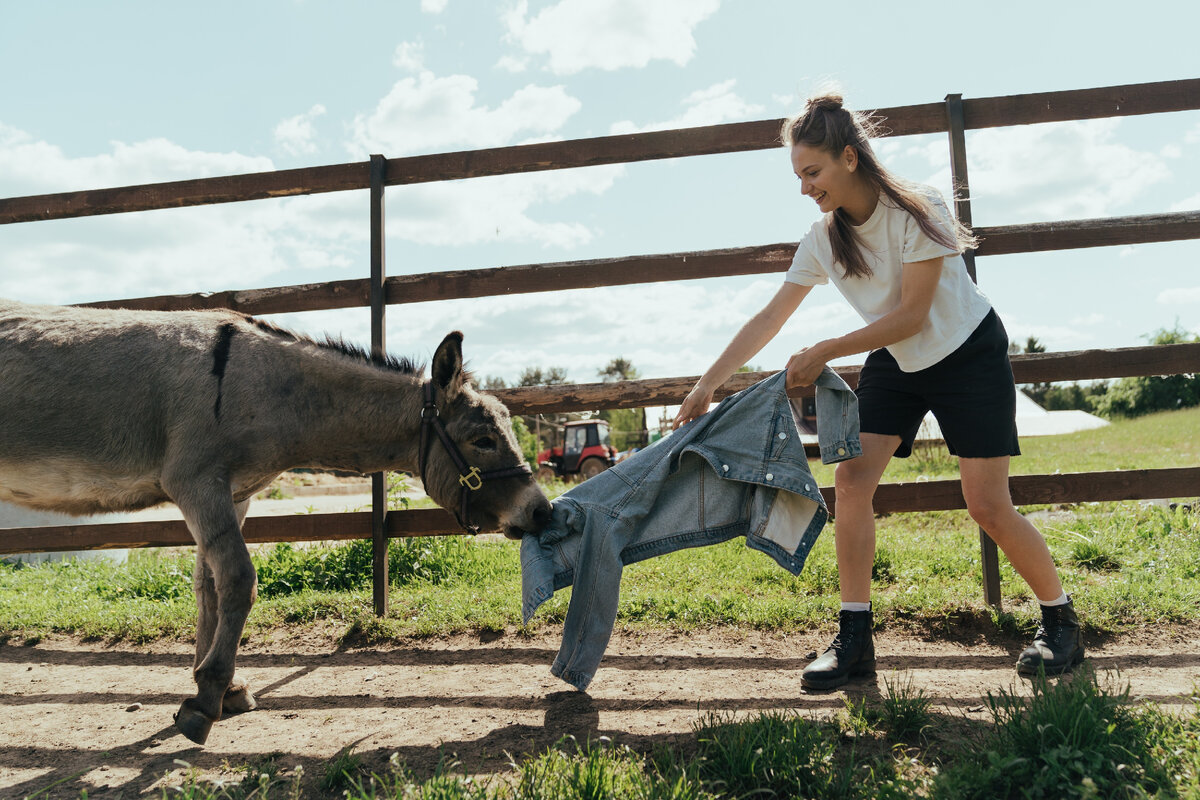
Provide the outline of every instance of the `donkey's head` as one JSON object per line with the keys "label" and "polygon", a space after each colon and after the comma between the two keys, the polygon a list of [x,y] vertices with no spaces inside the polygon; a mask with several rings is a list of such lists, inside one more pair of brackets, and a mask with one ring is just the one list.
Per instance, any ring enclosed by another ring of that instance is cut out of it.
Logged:
{"label": "donkey's head", "polygon": [[[426,404],[432,403],[437,409],[426,408],[423,413],[424,471],[425,491],[436,502],[455,513],[462,525],[483,531],[500,530],[510,539],[541,530],[550,519],[550,504],[527,467],[512,428],[509,412],[498,399],[475,390],[464,374],[462,362],[462,334],[456,331],[446,336],[435,352],[430,379],[432,390],[426,389]],[[439,422],[445,437],[436,430]]]}

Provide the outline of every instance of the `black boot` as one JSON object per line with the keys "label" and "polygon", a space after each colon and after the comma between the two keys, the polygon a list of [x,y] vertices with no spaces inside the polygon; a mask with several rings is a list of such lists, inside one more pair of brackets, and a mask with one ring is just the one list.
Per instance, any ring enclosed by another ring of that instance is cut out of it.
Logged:
{"label": "black boot", "polygon": [[1027,676],[1037,675],[1041,667],[1046,675],[1059,675],[1081,663],[1084,657],[1084,650],[1081,639],[1079,622],[1071,601],[1066,604],[1057,606],[1042,606],[1042,623],[1038,628],[1031,646],[1024,650],[1019,657],[1016,668],[1019,674]]}
{"label": "black boot", "polygon": [[839,615],[839,631],[829,648],[803,671],[801,681],[805,688],[822,690],[831,689],[846,683],[849,678],[875,674],[875,655],[872,635],[873,621],[872,611],[843,611]]}

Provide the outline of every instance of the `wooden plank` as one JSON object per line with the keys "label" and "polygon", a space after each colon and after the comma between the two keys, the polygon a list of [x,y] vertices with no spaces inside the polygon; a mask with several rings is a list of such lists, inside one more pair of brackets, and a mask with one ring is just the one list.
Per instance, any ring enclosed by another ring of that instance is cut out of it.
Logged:
{"label": "wooden plank", "polygon": [[0,224],[16,223],[214,204],[367,188],[369,162],[363,162],[108,188],[0,199]]}
{"label": "wooden plank", "polygon": [[[391,277],[386,280],[387,304],[398,304],[599,287],[784,272],[790,265],[797,243],[789,242],[736,248],[459,270]],[[978,255],[996,255],[1098,246],[1110,246],[1200,238],[1200,211],[977,228],[983,238]],[[94,307],[164,310],[228,308],[250,314],[267,314],[368,306],[371,286],[368,278],[333,282],[184,295],[171,295],[103,301],[82,304]]]}
{"label": "wooden plank", "polygon": [[1035,93],[964,100],[964,114],[967,129],[975,129],[1026,124],[1117,117],[1200,109],[1200,79],[1177,80],[1066,91]]}
{"label": "wooden plank", "polygon": [[[1012,360],[1015,379],[1019,383],[1078,380],[1200,372],[1200,343],[1014,355]],[[497,389],[492,392],[516,414],[555,413],[679,404],[694,385],[699,376],[678,377],[615,382]],[[717,401],[771,375],[772,371],[736,374],[715,393]],[[856,386],[861,366],[856,365],[834,369],[851,387]],[[789,393],[794,397],[812,396],[811,387],[802,387]]]}
{"label": "wooden plank", "polygon": [[[388,160],[388,185],[395,185],[765,149],[778,146],[779,119],[750,122],[398,158]],[[270,172],[0,199],[0,224],[180,207],[369,188],[369,161]],[[965,125],[969,129],[1200,109],[1200,79],[1184,80],[963,100]],[[929,103],[875,110],[886,119],[886,134],[896,136],[946,131],[943,103]]]}
{"label": "wooden plank", "polygon": [[[782,118],[690,128],[387,159],[387,185],[398,185],[694,156],[777,148]],[[279,171],[0,199],[0,224],[46,220],[221,203],[369,188],[369,161],[352,163]],[[943,130],[942,104],[933,103],[882,109],[875,112],[887,118],[886,135],[906,135]]]}
{"label": "wooden plank", "polygon": [[[373,358],[381,360],[386,356],[386,302],[385,279],[386,275],[385,196],[386,160],[383,155],[371,155],[370,220],[370,307],[371,353]],[[373,609],[376,616],[387,616],[389,601],[388,557],[386,473],[381,471],[372,474],[372,500],[371,513]]]}
{"label": "wooden plank", "polygon": [[1200,210],[1174,213],[1090,219],[975,228],[975,232],[982,240],[977,250],[977,255],[984,256],[1174,241],[1200,238]]}
{"label": "wooden plank", "polygon": [[[1200,467],[1112,471],[1047,475],[1020,475],[1010,477],[1010,489],[1015,505],[1028,505],[1170,498],[1177,497],[1189,498],[1200,495]],[[874,506],[877,513],[965,509],[959,480],[882,484],[877,491]],[[821,491],[832,509],[836,500],[831,487]]]}
{"label": "wooden plank", "polygon": [[[1200,467],[1013,476],[1009,481],[1014,503],[1024,505],[1172,498],[1200,497]],[[192,540],[183,521],[164,521],[10,529],[0,530],[0,554],[175,546],[191,546]],[[251,517],[246,520],[244,531],[247,543],[354,540],[370,538],[370,512]],[[965,509],[959,480],[882,484],[876,493],[875,508],[878,513]],[[388,513],[387,526],[389,537],[463,534],[451,514],[441,509],[421,509]],[[832,486],[821,490],[832,510],[836,504]]]}

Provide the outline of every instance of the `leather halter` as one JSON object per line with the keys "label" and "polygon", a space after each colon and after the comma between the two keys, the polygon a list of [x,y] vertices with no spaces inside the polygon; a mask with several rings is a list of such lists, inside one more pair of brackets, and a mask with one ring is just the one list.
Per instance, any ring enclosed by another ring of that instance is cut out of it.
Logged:
{"label": "leather halter", "polygon": [[512,467],[483,471],[469,465],[447,432],[434,400],[434,388],[432,382],[427,380],[423,384],[424,403],[421,413],[421,425],[419,459],[419,470],[423,484],[427,486],[426,475],[427,455],[430,442],[429,431],[433,430],[441,441],[447,454],[453,462],[459,474],[460,494],[460,509],[454,512],[459,525],[470,534],[479,533],[479,526],[468,524],[469,499],[472,493],[481,489],[484,481],[532,475],[532,470],[526,462]]}

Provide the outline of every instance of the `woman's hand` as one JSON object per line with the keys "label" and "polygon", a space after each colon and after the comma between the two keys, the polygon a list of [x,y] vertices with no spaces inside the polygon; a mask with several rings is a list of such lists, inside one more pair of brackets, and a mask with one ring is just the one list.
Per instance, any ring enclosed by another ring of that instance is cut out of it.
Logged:
{"label": "woman's hand", "polygon": [[702,389],[698,383],[684,400],[673,422],[672,429],[677,429],[681,426],[707,413],[713,401],[714,391]]}
{"label": "woman's hand", "polygon": [[803,348],[792,355],[787,364],[786,388],[792,388],[812,385],[820,375],[826,365],[828,358],[825,354],[824,341],[808,348]]}

